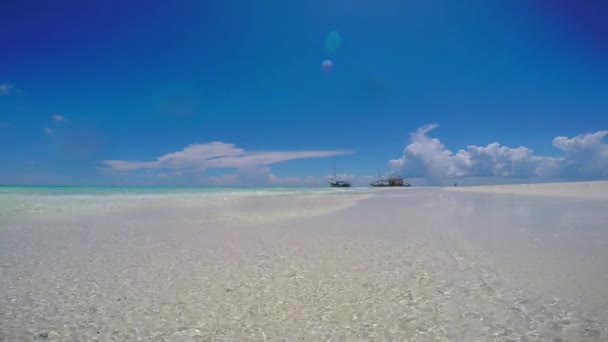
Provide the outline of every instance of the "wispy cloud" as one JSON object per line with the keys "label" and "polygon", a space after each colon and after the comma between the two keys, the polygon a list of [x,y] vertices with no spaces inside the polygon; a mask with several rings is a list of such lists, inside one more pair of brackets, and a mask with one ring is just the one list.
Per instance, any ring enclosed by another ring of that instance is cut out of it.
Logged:
{"label": "wispy cloud", "polygon": [[572,138],[557,136],[553,141],[553,146],[563,152],[563,157],[535,156],[532,150],[523,146],[515,148],[504,146],[496,142],[483,146],[472,145],[455,153],[446,149],[439,139],[430,137],[429,132],[436,128],[437,124],[432,124],[421,127],[410,135],[410,144],[405,147],[402,157],[388,161],[389,167],[398,171],[409,177],[423,177],[431,184],[440,184],[442,179],[457,177],[496,177],[519,178],[557,178],[569,180],[586,179],[598,179],[608,177],[608,145],[602,140],[608,135],[608,131],[582,134]]}
{"label": "wispy cloud", "polygon": [[51,116],[52,120],[56,123],[62,122],[66,120],[64,116],[56,114]]}
{"label": "wispy cloud", "polygon": [[[61,115],[55,114],[56,115],[51,115],[52,123],[56,125],[62,122],[66,121],[65,117]],[[48,135],[54,135],[56,132],[56,128],[47,127],[43,127],[43,131]]]}
{"label": "wispy cloud", "polygon": [[1,83],[0,86],[0,95],[7,95],[11,93],[14,89],[15,87],[11,84],[5,83]]}
{"label": "wispy cloud", "polygon": [[195,170],[217,169],[217,168],[240,169],[259,168],[263,166],[297,159],[320,158],[342,155],[352,154],[352,151],[336,150],[285,151],[247,151],[232,144],[220,142],[211,142],[202,144],[192,144],[179,151],[162,155],[151,161],[105,160],[99,162],[105,167],[117,171],[131,171],[145,169]]}

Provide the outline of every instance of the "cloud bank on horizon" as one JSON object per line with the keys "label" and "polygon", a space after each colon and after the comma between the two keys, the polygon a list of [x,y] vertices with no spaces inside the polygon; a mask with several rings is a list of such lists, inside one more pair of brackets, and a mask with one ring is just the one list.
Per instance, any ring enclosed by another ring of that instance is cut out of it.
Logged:
{"label": "cloud bank on horizon", "polygon": [[[421,184],[442,185],[449,180],[467,178],[484,178],[490,180],[509,180],[516,182],[554,180],[595,180],[608,178],[608,144],[603,140],[608,134],[607,130],[583,134],[571,138],[562,136],[555,137],[552,143],[563,155],[558,157],[535,155],[532,149],[522,146],[512,148],[496,142],[483,146],[472,145],[453,153],[440,140],[428,134],[439,125],[431,124],[421,127],[410,134],[410,142],[404,149],[402,157],[388,161],[388,168],[411,179],[425,179]],[[156,173],[159,179],[170,180],[187,175],[196,184],[225,186],[244,185],[286,186],[291,185],[319,186],[325,184],[331,176],[283,177],[273,174],[268,165],[300,159],[321,158],[352,154],[352,151],[340,150],[276,151],[248,151],[233,144],[216,141],[202,144],[192,144],[179,151],[165,154],[149,161],[119,160],[100,160],[101,169],[124,173],[143,171],[148,174]],[[359,184],[366,184],[374,180],[374,176],[344,174],[340,176]],[[233,169],[233,172],[220,175],[208,176],[203,172],[210,169]]]}
{"label": "cloud bank on horizon", "polygon": [[591,180],[604,179],[608,177],[608,144],[604,142],[604,137],[608,136],[608,131],[604,130],[593,133],[581,134],[572,138],[560,136],[553,139],[553,146],[563,153],[562,157],[535,156],[532,149],[522,146],[514,148],[502,145],[497,142],[482,146],[471,145],[454,153],[446,148],[439,139],[430,137],[429,133],[439,125],[431,124],[419,128],[410,135],[410,144],[406,146],[401,157],[388,162],[388,167],[412,178],[424,178],[429,184],[440,185],[444,179],[466,177],[495,177],[536,180],[551,179],[574,180]]}

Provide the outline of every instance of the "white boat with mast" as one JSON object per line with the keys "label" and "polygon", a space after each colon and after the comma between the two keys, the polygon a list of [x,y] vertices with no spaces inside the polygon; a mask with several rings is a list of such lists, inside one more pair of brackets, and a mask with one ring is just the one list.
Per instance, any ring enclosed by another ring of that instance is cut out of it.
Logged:
{"label": "white boat with mast", "polygon": [[332,181],[330,182],[330,186],[333,187],[351,187],[351,182],[346,180],[343,180],[337,176],[335,164],[334,162],[333,167],[334,175]]}

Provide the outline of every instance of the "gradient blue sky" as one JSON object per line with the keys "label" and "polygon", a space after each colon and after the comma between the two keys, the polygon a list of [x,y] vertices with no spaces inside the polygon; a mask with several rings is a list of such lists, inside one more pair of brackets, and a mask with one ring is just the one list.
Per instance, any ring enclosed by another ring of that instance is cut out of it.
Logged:
{"label": "gradient blue sky", "polygon": [[[294,184],[304,177],[321,178],[330,173],[334,159],[340,170],[360,177],[375,174],[377,168],[386,168],[389,160],[403,157],[412,133],[427,124],[440,124],[432,133],[450,151],[497,142],[510,147],[527,146],[536,155],[559,158],[562,152],[551,143],[556,136],[572,137],[608,129],[608,3],[604,1],[393,1],[154,1],[3,1],[0,7],[0,184],[146,185],[170,184],[229,184],[232,176],[262,172],[262,181],[290,178]],[[236,152],[236,158],[258,151],[355,151],[348,155],[256,164],[241,168],[230,164],[200,168],[160,165],[132,170],[108,170],[101,160],[150,161],[193,144],[203,144],[215,141],[236,145],[247,152]],[[341,46],[334,52],[326,50],[325,39],[333,29],[341,33]],[[597,154],[600,169],[590,178],[603,178],[605,152]],[[321,61],[331,58],[334,67],[327,75],[321,72]],[[407,161],[401,171],[408,177]]]}

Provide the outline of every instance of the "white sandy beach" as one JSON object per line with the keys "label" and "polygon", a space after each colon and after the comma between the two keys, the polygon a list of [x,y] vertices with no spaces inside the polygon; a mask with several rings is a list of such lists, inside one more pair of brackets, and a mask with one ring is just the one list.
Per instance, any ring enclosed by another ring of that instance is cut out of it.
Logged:
{"label": "white sandy beach", "polygon": [[0,194],[0,341],[343,341],[606,341],[608,337],[608,230],[608,182],[571,183],[460,188],[360,189],[266,193],[56,195]]}
{"label": "white sandy beach", "polygon": [[520,195],[543,196],[578,198],[586,200],[606,200],[608,197],[608,181],[590,181],[586,182],[547,183],[541,184],[521,184],[507,185],[477,186],[463,187],[445,188],[447,189],[459,191],[478,192],[498,194],[511,194]]}

